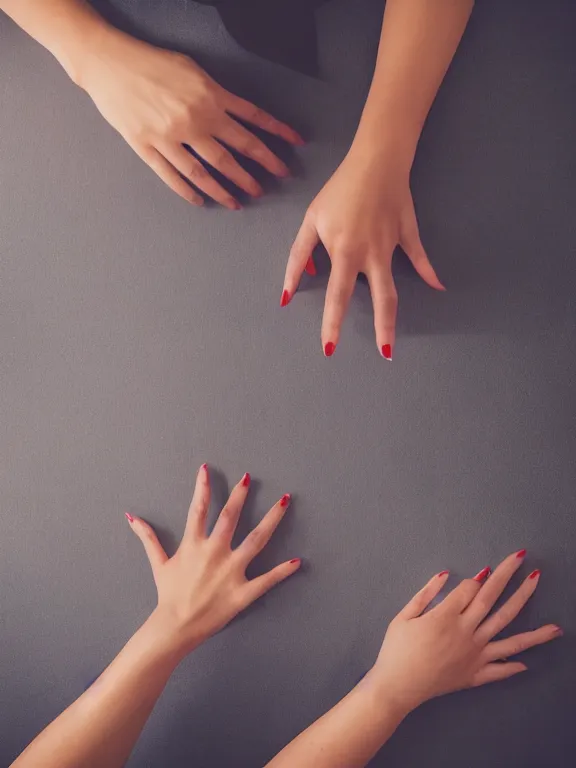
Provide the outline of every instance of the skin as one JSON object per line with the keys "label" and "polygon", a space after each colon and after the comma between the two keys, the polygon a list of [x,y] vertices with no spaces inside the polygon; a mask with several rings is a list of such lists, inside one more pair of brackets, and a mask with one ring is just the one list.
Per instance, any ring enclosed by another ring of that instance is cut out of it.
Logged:
{"label": "skin", "polygon": [[[131,527],[144,546],[157,587],[158,603],[152,614],[93,685],[43,731],[13,763],[13,768],[101,768],[119,768],[125,764],[159,696],[181,660],[222,628],[249,605],[300,568],[300,559],[288,561],[255,579],[246,580],[246,567],[265,547],[288,509],[290,497],[285,494],[235,550],[230,548],[251,480],[247,474],[234,488],[210,535],[206,523],[210,500],[210,479],[205,464],[199,471],[182,541],[173,558],[166,555],[151,526],[140,518],[127,515]],[[491,609],[524,559],[525,552],[510,555],[486,581],[484,572],[463,582],[432,610],[424,612],[446,585],[447,571],[435,576],[391,622],[375,665],[345,698],[286,747],[268,765],[274,767],[354,768],[365,765],[412,710],[431,698],[460,689],[504,679],[527,669],[521,662],[496,662],[562,635],[554,624],[503,640],[493,639],[516,617],[538,586],[539,572],[529,577],[500,609],[489,616]]]}
{"label": "skin", "polygon": [[234,158],[228,147],[254,160],[271,173],[279,177],[289,176],[288,167],[258,138],[233,118],[239,118],[295,145],[305,143],[296,131],[255,106],[221,87],[187,56],[161,49],[138,40],[118,30],[106,22],[83,0],[0,0],[0,8],[55,56],[75,83],[86,91],[100,112],[139,156],[173,191],[194,205],[202,205],[204,201],[200,191],[233,211],[241,208],[239,201],[224,189],[184,145],[190,147],[202,158],[252,197],[263,195],[262,187]]}
{"label": "skin", "polygon": [[322,347],[329,357],[338,345],[342,326],[359,273],[366,275],[372,295],[376,344],[381,355],[391,361],[394,349],[398,297],[392,273],[392,256],[397,245],[403,249],[421,278],[435,290],[444,291],[421,242],[410,186],[410,172],[424,122],[464,31],[473,7],[473,0],[387,0],[375,72],[366,104],[351,148],[339,167],[309,207],[288,258],[281,303],[284,307],[293,297],[305,268],[311,274],[310,263],[315,247],[321,242],[329,254],[331,266],[321,331]]}
{"label": "skin", "polygon": [[427,700],[452,692],[508,678],[528,669],[524,663],[512,661],[500,662],[536,645],[548,642],[562,634],[556,625],[546,625],[534,631],[499,640],[493,640],[519,613],[539,585],[539,572],[525,580],[515,593],[498,611],[488,616],[496,601],[524,560],[524,552],[511,554],[486,581],[482,572],[474,579],[466,579],[437,606],[425,612],[432,601],[446,585],[448,573],[444,572],[434,577],[407,605],[390,624],[376,663],[362,681],[338,704],[294,740],[268,764],[268,768],[280,768],[297,765],[301,768],[355,768],[365,766],[411,712]]}

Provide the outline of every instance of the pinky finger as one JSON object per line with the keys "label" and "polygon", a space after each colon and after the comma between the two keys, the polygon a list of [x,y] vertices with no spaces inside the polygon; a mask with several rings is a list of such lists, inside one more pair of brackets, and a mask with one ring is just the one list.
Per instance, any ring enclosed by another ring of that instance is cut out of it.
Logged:
{"label": "pinky finger", "polygon": [[300,569],[301,563],[300,559],[296,558],[282,564],[274,568],[268,572],[247,582],[245,589],[245,607],[254,602],[265,594],[278,584],[288,578]]}
{"label": "pinky finger", "polygon": [[520,634],[504,639],[492,642],[487,645],[484,652],[484,658],[488,661],[495,661],[514,656],[535,646],[543,644],[562,636],[562,631],[557,625],[547,625],[536,630]]}
{"label": "pinky finger", "polygon": [[127,519],[131,528],[141,541],[151,566],[153,573],[169,559],[158,539],[152,527],[142,519],[133,516],[128,513],[124,513]]}
{"label": "pinky finger", "polygon": [[486,665],[476,673],[473,679],[472,687],[477,687],[482,685],[507,679],[522,672],[527,671],[527,666],[519,662],[514,662],[498,663],[494,662]]}
{"label": "pinky finger", "polygon": [[203,206],[204,200],[180,175],[176,170],[155,148],[151,147],[141,150],[132,147],[136,153],[157,175],[169,188],[185,200],[190,203],[196,206]]}

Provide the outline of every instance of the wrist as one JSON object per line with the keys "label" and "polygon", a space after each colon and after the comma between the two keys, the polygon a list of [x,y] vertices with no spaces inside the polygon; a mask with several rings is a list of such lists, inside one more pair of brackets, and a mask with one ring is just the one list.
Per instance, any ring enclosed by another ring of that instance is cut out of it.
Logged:
{"label": "wrist", "polygon": [[208,638],[203,636],[199,628],[188,625],[184,626],[172,612],[164,608],[157,607],[152,613],[145,623],[150,643],[156,646],[159,651],[180,661],[204,642]]}
{"label": "wrist", "polygon": [[379,711],[385,714],[389,719],[393,719],[399,725],[420,704],[409,700],[409,697],[402,691],[396,691],[393,685],[377,673],[373,667],[358,684],[358,689],[362,690],[364,695],[372,700]]}
{"label": "wrist", "polygon": [[84,77],[89,61],[100,55],[114,36],[121,33],[90,9],[75,18],[68,19],[55,40],[46,46],[55,57],[73,82],[80,87],[84,88]]}

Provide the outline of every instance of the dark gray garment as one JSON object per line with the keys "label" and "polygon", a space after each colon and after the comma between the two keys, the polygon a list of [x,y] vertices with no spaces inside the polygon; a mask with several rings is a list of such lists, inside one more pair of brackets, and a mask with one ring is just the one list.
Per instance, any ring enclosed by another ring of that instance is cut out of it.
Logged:
{"label": "dark gray garment", "polygon": [[385,768],[568,768],[574,765],[576,657],[575,399],[576,167],[575,5],[572,0],[515,4],[495,0],[479,5],[424,131],[413,174],[413,187],[423,242],[449,292],[441,295],[426,288],[400,256],[395,260],[401,310],[395,362],[388,364],[377,355],[367,287],[358,286],[335,357],[323,359],[319,334],[327,272],[326,262],[284,311],[278,306],[287,254],[308,204],[347,152],[372,74],[382,8],[380,0],[329,3],[318,12],[320,80],[313,80],[245,53],[227,35],[214,9],[187,4],[125,1],[116,7],[127,27],[154,41],[198,55],[219,81],[299,128],[311,141],[306,148],[285,155],[296,177],[280,185],[267,179],[268,195],[239,213],[191,208],[167,189],[103,120],[47,53],[0,15],[0,686],[0,765],[4,766],[106,666],[154,605],[155,590],[141,546],[122,517],[125,509],[140,513],[156,526],[171,552],[181,534],[197,466],[208,460],[215,480],[213,514],[246,469],[255,477],[242,534],[287,490],[295,495],[291,511],[252,574],[290,557],[303,556],[306,567],[181,665],[164,693],[130,762],[131,768],[257,768],[345,693],[374,661],[387,623],[434,572],[452,569],[451,585],[523,546],[530,552],[513,586],[534,567],[542,568],[541,585],[512,632],[555,621],[567,631],[564,639],[524,655],[530,671],[511,681],[434,701],[408,719],[373,764]]}

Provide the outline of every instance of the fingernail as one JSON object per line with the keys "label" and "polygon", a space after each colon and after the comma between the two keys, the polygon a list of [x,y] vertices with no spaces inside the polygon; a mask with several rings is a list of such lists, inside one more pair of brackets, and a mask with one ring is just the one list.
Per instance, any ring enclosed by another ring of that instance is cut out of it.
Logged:
{"label": "fingernail", "polygon": [[316,276],[317,272],[315,264],[312,257],[310,257],[307,262],[306,266],[305,267],[305,271],[308,275],[312,276]]}
{"label": "fingernail", "polygon": [[294,140],[295,138],[295,143],[301,146],[305,145],[306,143],[305,139],[299,134],[297,132],[293,132]]}
{"label": "fingernail", "polygon": [[449,574],[449,572],[448,570],[444,570],[439,573],[438,574],[438,578],[444,577],[445,575]]}
{"label": "fingernail", "polygon": [[281,507],[285,507],[289,504],[291,499],[291,495],[289,494],[284,494],[281,499],[280,501],[280,505]]}
{"label": "fingernail", "polygon": [[325,345],[324,349],[324,353],[326,357],[330,357],[334,354],[336,347],[336,345],[332,342],[327,342]]}
{"label": "fingernail", "polygon": [[284,167],[279,169],[277,175],[283,178],[287,178],[291,176],[291,172],[288,167]]}
{"label": "fingernail", "polygon": [[484,581],[484,579],[488,577],[491,572],[491,571],[490,567],[486,567],[480,571],[474,578],[475,581],[480,582]]}
{"label": "fingernail", "polygon": [[563,636],[564,633],[563,632],[562,628],[556,625],[553,631],[555,636]]}
{"label": "fingernail", "polygon": [[285,289],[282,294],[281,299],[280,306],[283,307],[287,306],[290,302],[291,298],[289,292]]}
{"label": "fingernail", "polygon": [[249,473],[245,473],[241,481],[241,485],[244,487],[248,487],[249,486],[251,481],[251,477]]}
{"label": "fingernail", "polygon": [[386,360],[391,361],[392,361],[392,349],[390,344],[386,344],[382,346],[381,351],[382,355]]}
{"label": "fingernail", "polygon": [[202,464],[200,469],[206,471],[206,472],[208,471],[208,467],[206,463]]}
{"label": "fingernail", "polygon": [[131,524],[134,522],[134,518],[130,513],[126,512],[125,511],[125,516],[129,523]]}
{"label": "fingernail", "polygon": [[251,193],[252,197],[257,198],[263,197],[264,191],[262,188],[258,186],[254,186]]}
{"label": "fingernail", "polygon": [[233,199],[232,198],[229,202],[230,206],[232,209],[237,211],[242,210],[242,208],[241,204],[237,201]]}
{"label": "fingernail", "polygon": [[521,549],[521,550],[517,552],[516,557],[519,559],[521,559],[525,557],[527,553],[527,550],[525,549]]}
{"label": "fingernail", "polygon": [[290,564],[300,564],[301,561],[300,558],[297,558],[290,560]]}
{"label": "fingernail", "polygon": [[529,575],[530,580],[531,579],[535,579],[540,576],[541,572],[540,568],[535,570]]}

